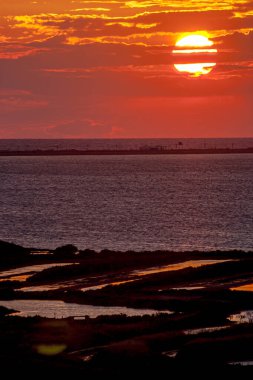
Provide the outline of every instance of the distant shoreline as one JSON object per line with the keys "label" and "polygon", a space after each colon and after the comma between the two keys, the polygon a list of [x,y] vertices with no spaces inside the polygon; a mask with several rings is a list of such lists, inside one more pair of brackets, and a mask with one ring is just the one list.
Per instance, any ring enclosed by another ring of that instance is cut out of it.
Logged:
{"label": "distant shoreline", "polygon": [[28,150],[24,151],[20,150],[4,150],[0,151],[0,156],[76,156],[99,155],[174,155],[197,154],[253,154],[253,147],[247,148],[212,148],[184,149],[180,148],[176,149],[154,148],[151,147],[146,149],[130,149],[114,150],[110,149],[92,150],[78,150],[74,149],[60,150]]}

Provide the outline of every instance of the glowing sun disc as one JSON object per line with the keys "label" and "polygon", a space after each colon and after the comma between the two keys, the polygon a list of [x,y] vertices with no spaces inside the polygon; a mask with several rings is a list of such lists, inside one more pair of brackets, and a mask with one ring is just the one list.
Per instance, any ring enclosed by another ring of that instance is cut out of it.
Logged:
{"label": "glowing sun disc", "polygon": [[[203,55],[211,57],[210,56],[211,53],[212,57],[217,53],[217,49],[212,47],[214,43],[209,38],[204,35],[196,34],[190,34],[183,37],[178,40],[175,45],[175,48],[172,52],[175,56],[180,57],[189,57],[189,63],[175,62],[174,67],[179,73],[183,73],[187,74],[191,77],[198,77],[209,74],[216,65],[216,62],[210,62],[206,59],[202,59],[208,62],[196,62],[196,57],[199,55],[203,56]],[[194,56],[194,61],[192,60]]]}
{"label": "glowing sun disc", "polygon": [[206,75],[209,74],[216,65],[216,63],[191,63],[189,64],[174,64],[175,69],[179,72],[184,73],[186,73],[193,77],[198,77],[202,75]]}
{"label": "glowing sun disc", "polygon": [[206,36],[195,34],[190,34],[192,35],[188,35],[180,39],[176,42],[176,46],[179,47],[208,47],[213,46],[213,42],[209,40]]}
{"label": "glowing sun disc", "polygon": [[176,54],[194,54],[211,53],[217,53],[217,49],[213,49],[201,48],[202,49],[196,48],[198,49],[194,48],[196,49],[179,49],[173,50],[173,53]]}

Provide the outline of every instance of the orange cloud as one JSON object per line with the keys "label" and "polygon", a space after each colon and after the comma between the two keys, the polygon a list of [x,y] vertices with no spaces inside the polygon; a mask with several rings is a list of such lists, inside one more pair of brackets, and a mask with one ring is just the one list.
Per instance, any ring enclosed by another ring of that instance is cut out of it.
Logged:
{"label": "orange cloud", "polygon": [[[204,0],[200,1],[182,0],[173,1],[157,0],[130,1],[116,0],[45,0],[41,1],[21,0],[12,0],[0,3],[0,70],[1,74],[0,95],[0,136],[8,137],[118,137],[165,135],[169,136],[224,135],[250,135],[252,130],[253,78],[253,2],[245,0]],[[171,54],[179,37],[192,32],[206,33],[214,43],[208,57],[200,50],[192,54]],[[190,56],[191,64],[214,62],[208,60],[215,51],[215,65],[208,75],[196,80],[181,75],[173,69],[176,55],[179,64],[186,64]]]}

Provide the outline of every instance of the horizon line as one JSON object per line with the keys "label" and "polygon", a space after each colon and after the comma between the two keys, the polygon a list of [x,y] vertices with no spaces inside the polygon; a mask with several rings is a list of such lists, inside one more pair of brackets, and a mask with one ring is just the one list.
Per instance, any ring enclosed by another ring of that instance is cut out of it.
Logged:
{"label": "horizon line", "polygon": [[171,139],[176,140],[185,139],[189,140],[190,139],[204,139],[208,140],[215,139],[253,139],[253,136],[242,136],[232,137],[226,136],[224,137],[93,137],[95,138],[89,137],[62,137],[56,138],[58,137],[48,138],[40,137],[34,138],[36,137],[32,137],[22,138],[24,137],[16,138],[0,138],[0,141],[9,140],[143,140],[147,140],[154,139],[152,140],[165,139]]}

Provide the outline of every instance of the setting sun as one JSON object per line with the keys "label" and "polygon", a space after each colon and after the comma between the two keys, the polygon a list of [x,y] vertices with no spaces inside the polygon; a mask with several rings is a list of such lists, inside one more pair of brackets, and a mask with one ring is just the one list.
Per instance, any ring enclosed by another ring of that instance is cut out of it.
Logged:
{"label": "setting sun", "polygon": [[189,62],[185,63],[181,62],[175,62],[174,67],[178,72],[187,74],[191,77],[199,77],[210,73],[216,64],[215,62],[196,62],[196,57],[201,54],[202,55],[213,55],[217,53],[217,49],[211,48],[214,43],[209,38],[204,35],[198,34],[191,34],[183,37],[178,40],[175,45],[175,49],[173,51],[173,55],[188,57]]}
{"label": "setting sun", "polygon": [[213,42],[209,40],[206,36],[197,34],[190,34],[192,35],[188,35],[180,39],[176,42],[176,46],[179,47],[202,47],[213,46]]}
{"label": "setting sun", "polygon": [[186,73],[193,77],[200,77],[198,76],[209,74],[216,65],[216,63],[192,63],[190,64],[175,64],[174,66],[178,72]]}

